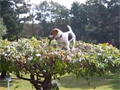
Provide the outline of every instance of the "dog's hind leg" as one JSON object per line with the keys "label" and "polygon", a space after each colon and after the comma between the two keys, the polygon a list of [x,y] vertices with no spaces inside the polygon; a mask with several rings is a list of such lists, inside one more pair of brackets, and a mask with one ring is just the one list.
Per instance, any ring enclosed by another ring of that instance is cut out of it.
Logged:
{"label": "dog's hind leg", "polygon": [[72,50],[76,49],[75,48],[74,46],[75,46],[76,39],[75,37],[72,41]]}
{"label": "dog's hind leg", "polygon": [[67,42],[66,44],[67,50],[70,50],[69,44],[71,43]]}

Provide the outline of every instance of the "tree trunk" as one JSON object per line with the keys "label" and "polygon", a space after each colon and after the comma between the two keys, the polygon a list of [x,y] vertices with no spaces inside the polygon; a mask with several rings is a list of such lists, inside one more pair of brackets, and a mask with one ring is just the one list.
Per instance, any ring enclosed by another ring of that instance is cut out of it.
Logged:
{"label": "tree trunk", "polygon": [[44,72],[43,76],[44,74],[44,81],[43,82],[37,81],[35,79],[34,75],[31,74],[31,83],[35,88],[37,90],[51,90],[52,86],[51,84],[52,76],[51,74],[47,73]]}
{"label": "tree trunk", "polygon": [[31,83],[35,88],[37,90],[42,90],[40,86],[39,86],[37,82],[33,81],[31,81]]}
{"label": "tree trunk", "polygon": [[0,79],[5,79],[6,75],[6,71],[2,71],[1,74]]}
{"label": "tree trunk", "polygon": [[30,83],[34,86],[36,90],[51,90],[52,86],[51,82],[52,80],[52,75],[48,73],[44,72],[43,71],[43,76],[39,76],[39,77],[41,77],[45,79],[42,81],[36,78],[38,78],[38,76],[37,76],[34,76],[36,75],[31,73],[30,75],[30,79],[22,77],[18,74],[17,75],[18,78],[25,80],[30,81]]}
{"label": "tree trunk", "polygon": [[[119,40],[118,43],[119,43],[119,45],[118,48],[120,49],[120,28],[119,28]],[[120,27],[120,26],[119,26]]]}
{"label": "tree trunk", "polygon": [[51,74],[47,73],[44,73],[45,78],[43,84],[43,90],[51,90],[52,87],[51,82],[52,78]]}
{"label": "tree trunk", "polygon": [[31,76],[31,82],[35,88],[37,90],[41,90],[41,88],[38,82],[36,82],[34,74],[31,73],[30,78]]}

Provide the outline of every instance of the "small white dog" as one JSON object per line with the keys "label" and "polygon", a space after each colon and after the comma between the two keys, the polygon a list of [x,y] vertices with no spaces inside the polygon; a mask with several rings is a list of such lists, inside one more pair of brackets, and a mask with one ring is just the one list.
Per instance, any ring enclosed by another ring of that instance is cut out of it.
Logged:
{"label": "small white dog", "polygon": [[75,40],[76,42],[76,37],[72,30],[72,29],[68,24],[67,26],[69,30],[70,31],[64,32],[63,33],[60,29],[56,28],[55,28],[50,32],[49,39],[52,40],[54,39],[58,41],[58,43],[65,43],[68,51],[69,49],[70,51],[70,42],[73,42],[72,50],[74,48]]}

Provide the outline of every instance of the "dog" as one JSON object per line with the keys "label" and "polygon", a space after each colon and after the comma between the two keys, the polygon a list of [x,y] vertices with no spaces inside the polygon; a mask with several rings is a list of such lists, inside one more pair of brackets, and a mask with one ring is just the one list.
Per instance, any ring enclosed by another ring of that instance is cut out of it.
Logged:
{"label": "dog", "polygon": [[76,37],[73,31],[72,32],[72,28],[68,25],[67,24],[67,28],[70,30],[66,32],[63,32],[59,29],[58,28],[54,28],[50,33],[49,37],[47,37],[51,40],[56,39],[54,40],[58,41],[59,44],[63,43],[67,45],[66,46],[67,50],[70,50],[70,43],[72,42],[73,43],[72,48],[73,50],[74,48],[74,46],[76,41]]}

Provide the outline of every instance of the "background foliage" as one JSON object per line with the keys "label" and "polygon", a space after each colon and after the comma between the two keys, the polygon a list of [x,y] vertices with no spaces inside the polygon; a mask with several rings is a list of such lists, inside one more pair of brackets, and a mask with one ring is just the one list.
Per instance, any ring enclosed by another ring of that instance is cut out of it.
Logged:
{"label": "background foliage", "polygon": [[2,19],[0,19],[0,30],[1,34],[0,32],[0,38],[2,38],[2,36],[6,34],[6,30],[7,30],[4,24]]}

